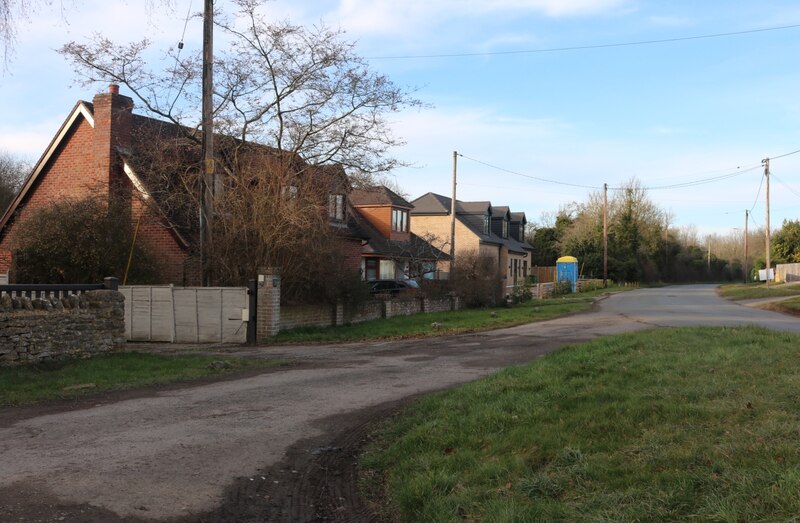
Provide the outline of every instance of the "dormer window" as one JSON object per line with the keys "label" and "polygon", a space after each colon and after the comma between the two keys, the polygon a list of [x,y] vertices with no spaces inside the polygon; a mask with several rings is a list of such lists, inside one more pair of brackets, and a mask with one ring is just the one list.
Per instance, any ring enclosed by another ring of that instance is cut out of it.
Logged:
{"label": "dormer window", "polygon": [[491,218],[489,215],[485,215],[484,217],[483,232],[484,235],[489,235],[490,233],[491,222]]}
{"label": "dormer window", "polygon": [[409,223],[408,216],[408,211],[401,209],[392,209],[392,231],[399,232],[408,232],[408,227]]}
{"label": "dormer window", "polygon": [[344,195],[340,194],[329,194],[329,218],[333,220],[344,221],[345,216],[344,201]]}
{"label": "dormer window", "polygon": [[523,242],[525,242],[525,222],[521,222],[519,226],[519,236],[518,241]]}
{"label": "dormer window", "polygon": [[507,239],[508,237],[509,221],[503,218],[502,223],[502,238]]}

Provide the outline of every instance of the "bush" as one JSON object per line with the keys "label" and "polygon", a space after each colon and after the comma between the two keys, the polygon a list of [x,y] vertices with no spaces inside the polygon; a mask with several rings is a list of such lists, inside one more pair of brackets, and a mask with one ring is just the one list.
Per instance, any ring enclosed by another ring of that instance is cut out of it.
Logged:
{"label": "bush", "polygon": [[[11,275],[13,281],[28,283],[98,283],[105,277],[113,276],[123,280],[131,250],[133,236],[130,215],[123,206],[110,211],[107,203],[100,197],[89,197],[81,199],[62,200],[27,213],[14,230],[14,251]],[[138,242],[133,247],[133,263],[127,281],[142,282],[152,281],[158,271],[153,257],[146,246]]]}
{"label": "bush", "polygon": [[497,306],[502,300],[501,285],[502,281],[498,273],[495,260],[490,257],[481,256],[475,251],[457,255],[451,275],[451,283],[453,291],[461,298],[466,307],[474,307]]}
{"label": "bush", "polygon": [[559,296],[563,296],[572,293],[572,283],[567,280],[562,280],[555,283],[553,291],[553,297]]}
{"label": "bush", "polygon": [[511,298],[514,304],[524,303],[530,301],[533,297],[531,286],[527,281],[524,281],[515,285],[512,291]]}

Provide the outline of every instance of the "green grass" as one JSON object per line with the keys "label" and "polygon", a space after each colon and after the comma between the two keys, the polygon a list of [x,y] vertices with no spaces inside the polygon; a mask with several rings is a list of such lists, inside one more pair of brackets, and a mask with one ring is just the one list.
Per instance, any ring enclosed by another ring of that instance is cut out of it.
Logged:
{"label": "green grass", "polygon": [[[407,316],[401,316],[336,327],[320,328],[299,328],[283,331],[271,339],[271,343],[339,342],[381,339],[391,339],[448,335],[494,329],[549,319],[591,308],[593,300],[581,294],[560,298],[545,300],[536,300],[528,304],[511,307],[473,309]],[[439,324],[438,328],[431,327],[434,323]]]}
{"label": "green grass", "polygon": [[733,300],[739,300],[791,296],[796,296],[800,295],[800,285],[792,284],[778,284],[772,283],[768,289],[765,284],[729,284],[723,285],[719,288],[719,292],[722,297]]}
{"label": "green grass", "polygon": [[447,522],[451,521],[514,522],[541,521],[796,521],[800,510],[800,362],[800,337],[753,328],[659,330],[606,338],[584,345],[565,348],[525,367],[512,368],[462,388],[420,400],[403,415],[391,420],[375,436],[377,443],[361,458],[364,485],[377,480],[385,497],[377,502],[400,521]]}
{"label": "green grass", "polygon": [[[130,352],[102,356],[81,360],[69,360],[26,366],[0,368],[0,406],[14,406],[56,399],[67,399],[106,391],[128,389],[222,375],[253,368],[267,367],[283,364],[276,360],[251,359],[211,356],[170,356]],[[217,369],[210,365],[215,361],[224,361],[227,368]]]}
{"label": "green grass", "polygon": [[789,298],[789,299],[771,303],[764,304],[761,308],[762,308],[796,316],[800,316],[800,298]]}

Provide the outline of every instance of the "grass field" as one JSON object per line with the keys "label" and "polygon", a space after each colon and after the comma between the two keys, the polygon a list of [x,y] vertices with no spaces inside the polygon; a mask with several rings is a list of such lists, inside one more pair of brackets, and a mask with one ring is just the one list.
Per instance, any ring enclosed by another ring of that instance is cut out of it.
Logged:
{"label": "grass field", "polygon": [[[99,356],[90,359],[64,361],[9,368],[0,368],[0,406],[14,406],[56,399],[67,399],[105,391],[129,389],[227,374],[248,369],[272,367],[284,363],[276,360],[229,358],[213,356],[168,356],[130,352]],[[218,361],[225,365],[211,365]]]}
{"label": "grass field", "polygon": [[758,299],[760,298],[800,296],[800,285],[794,284],[789,285],[785,284],[776,284],[772,283],[768,289],[765,284],[727,284],[720,286],[719,291],[722,297],[733,300]]}
{"label": "grass field", "polygon": [[375,445],[361,458],[362,485],[380,485],[369,489],[386,511],[401,521],[503,521],[796,521],[800,508],[800,337],[753,328],[703,328],[662,330],[605,338],[585,345],[566,348],[525,367],[512,368],[462,388],[423,399],[377,432]]}
{"label": "grass field", "polygon": [[[518,306],[473,309],[407,316],[400,316],[356,324],[323,328],[300,328],[283,331],[271,340],[272,343],[338,342],[437,336],[488,330],[544,320],[589,309],[593,302],[593,298],[602,293],[600,290],[553,299],[537,300]],[[438,327],[431,327],[435,323]]]}

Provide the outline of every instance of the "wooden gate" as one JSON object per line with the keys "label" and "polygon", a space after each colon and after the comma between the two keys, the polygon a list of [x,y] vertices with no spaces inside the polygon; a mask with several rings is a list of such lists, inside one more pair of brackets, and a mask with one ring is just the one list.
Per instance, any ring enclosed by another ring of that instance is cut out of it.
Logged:
{"label": "wooden gate", "polygon": [[236,342],[243,343],[247,341],[248,307],[248,290],[243,287],[177,287],[167,286],[122,286],[118,289],[125,295],[125,314],[126,334],[128,341],[156,341],[186,343]]}

